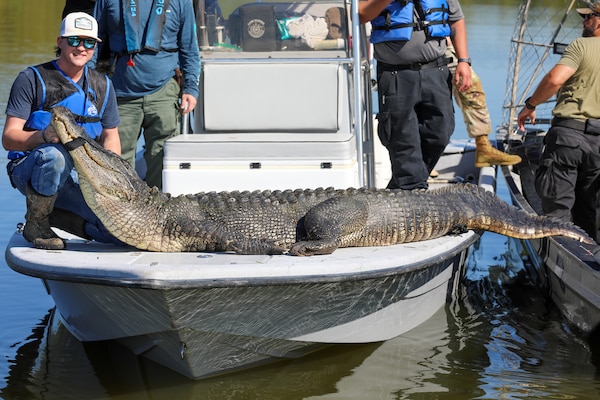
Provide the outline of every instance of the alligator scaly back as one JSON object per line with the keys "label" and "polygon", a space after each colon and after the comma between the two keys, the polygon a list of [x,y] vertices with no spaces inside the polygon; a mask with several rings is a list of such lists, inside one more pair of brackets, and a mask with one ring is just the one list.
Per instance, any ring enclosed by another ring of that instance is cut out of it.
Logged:
{"label": "alligator scaly back", "polygon": [[339,247],[390,245],[436,238],[448,234],[464,232],[468,229],[489,231],[516,238],[531,239],[557,235],[569,237],[587,243],[595,243],[584,231],[572,223],[525,212],[507,203],[492,193],[486,191],[482,188],[467,183],[463,185],[453,185],[426,191],[419,191],[350,189],[311,208],[304,217],[304,223],[307,239],[299,242],[292,246],[290,253],[296,255],[327,254]]}
{"label": "alligator scaly back", "polygon": [[287,252],[294,255],[328,254],[340,247],[361,246],[379,246],[433,239],[448,234],[463,232],[467,229],[486,230],[514,237],[527,239],[555,235],[562,235],[589,243],[594,243],[581,229],[572,224],[545,217],[528,214],[474,185],[456,185],[429,191],[412,191],[377,189],[306,189],[279,191],[201,193],[174,197],[147,186],[127,162],[88,138],[84,130],[75,123],[70,110],[59,106],[53,109],[52,123],[60,139],[72,156],[86,202],[110,232],[122,242],[143,250],[168,252],[187,251],[232,251],[242,254],[281,254]]}

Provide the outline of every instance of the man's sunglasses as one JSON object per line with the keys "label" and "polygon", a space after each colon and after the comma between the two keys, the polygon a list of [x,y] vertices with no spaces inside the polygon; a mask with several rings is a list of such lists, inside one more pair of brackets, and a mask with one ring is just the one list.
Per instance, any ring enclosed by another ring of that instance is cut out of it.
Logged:
{"label": "man's sunglasses", "polygon": [[82,38],[75,36],[68,36],[70,37],[66,37],[67,41],[68,44],[73,47],[77,47],[79,46],[81,42],[83,42],[83,46],[87,49],[92,49],[96,46],[97,40],[92,38]]}
{"label": "man's sunglasses", "polygon": [[584,20],[588,20],[593,17],[599,17],[600,15],[600,14],[596,13],[592,13],[583,15],[582,16]]}

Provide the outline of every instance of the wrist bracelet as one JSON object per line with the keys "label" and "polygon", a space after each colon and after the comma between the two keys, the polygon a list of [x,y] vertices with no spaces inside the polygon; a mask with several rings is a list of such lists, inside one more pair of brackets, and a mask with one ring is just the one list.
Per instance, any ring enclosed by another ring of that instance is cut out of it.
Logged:
{"label": "wrist bracelet", "polygon": [[457,62],[459,63],[462,62],[468,63],[471,67],[471,58],[458,58]]}
{"label": "wrist bracelet", "polygon": [[528,97],[525,101],[524,103],[526,108],[530,110],[535,110],[536,108],[536,106],[532,105],[530,102],[531,97]]}

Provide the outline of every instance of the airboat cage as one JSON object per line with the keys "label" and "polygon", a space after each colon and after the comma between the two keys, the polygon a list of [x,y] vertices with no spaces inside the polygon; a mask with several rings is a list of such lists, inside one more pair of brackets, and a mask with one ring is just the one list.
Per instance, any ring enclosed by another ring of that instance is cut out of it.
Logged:
{"label": "airboat cage", "polygon": [[[557,62],[560,56],[568,44],[581,35],[582,26],[580,17],[575,10],[582,2],[573,0],[538,1],[522,0],[520,6],[511,43],[509,68],[504,99],[502,129],[515,130],[517,116],[527,97],[531,95],[541,80]],[[552,118],[551,112],[555,104],[554,96],[546,102],[537,106],[536,111],[536,117],[537,125],[549,125]]]}

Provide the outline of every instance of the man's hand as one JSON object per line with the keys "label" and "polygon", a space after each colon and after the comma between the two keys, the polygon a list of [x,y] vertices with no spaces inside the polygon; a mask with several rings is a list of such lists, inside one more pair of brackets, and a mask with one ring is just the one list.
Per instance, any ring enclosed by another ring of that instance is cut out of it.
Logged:
{"label": "man's hand", "polygon": [[42,138],[44,143],[59,143],[60,141],[58,137],[57,133],[53,126],[50,124],[43,130],[42,131]]}
{"label": "man's hand", "polygon": [[197,101],[195,97],[189,94],[182,94],[180,108],[183,115],[187,114],[193,110],[195,108]]}
{"label": "man's hand", "polygon": [[471,68],[469,64],[464,62],[457,63],[456,71],[454,75],[455,83],[457,87],[460,92],[464,92],[472,87],[472,73]]}
{"label": "man's hand", "polygon": [[535,124],[535,120],[536,110],[534,109],[530,109],[526,107],[523,107],[519,113],[517,119],[518,126],[520,131],[524,131],[525,130],[524,125],[528,118],[529,119],[531,124]]}

